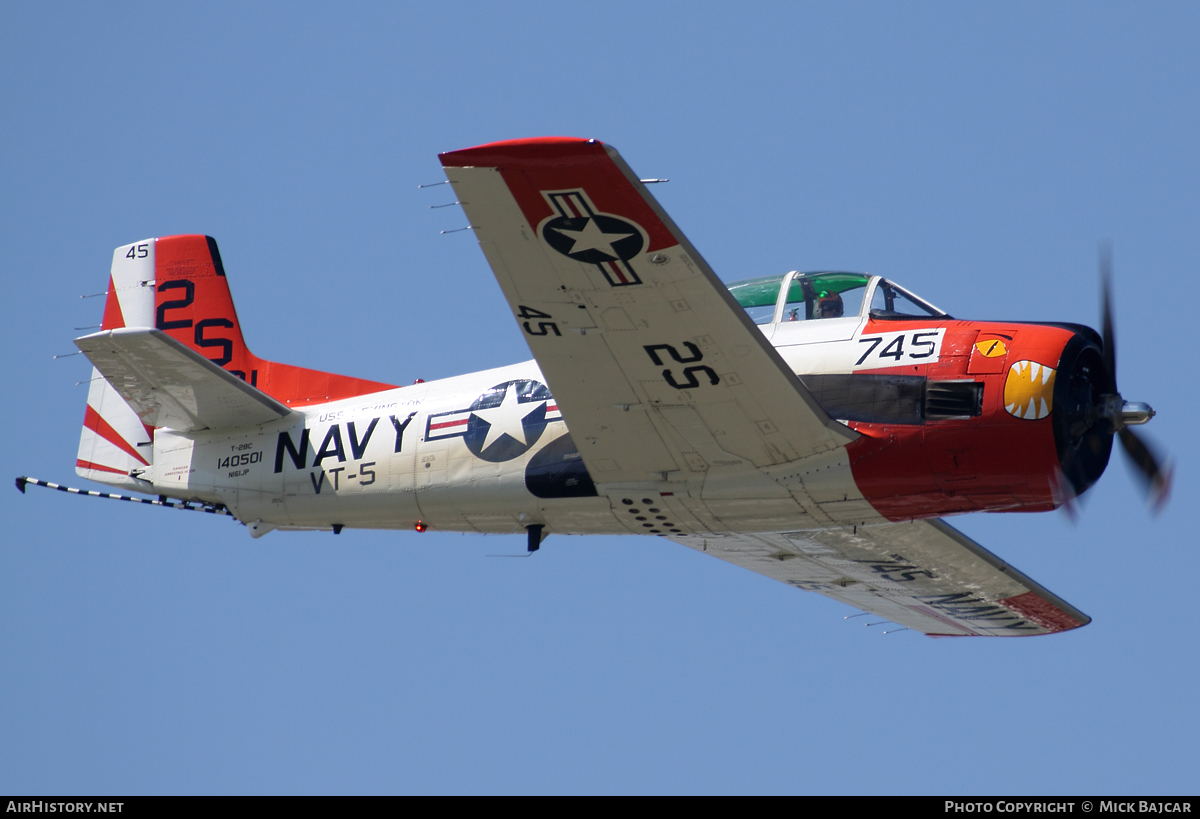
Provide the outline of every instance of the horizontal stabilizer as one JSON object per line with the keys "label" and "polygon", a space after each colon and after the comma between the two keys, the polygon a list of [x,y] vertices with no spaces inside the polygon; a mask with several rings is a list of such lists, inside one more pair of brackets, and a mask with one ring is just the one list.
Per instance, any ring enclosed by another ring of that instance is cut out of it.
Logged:
{"label": "horizontal stabilizer", "polygon": [[76,344],[108,382],[149,426],[170,428],[182,431],[235,429],[275,422],[293,413],[291,409],[158,330],[146,328],[120,328],[92,334],[75,340]]}

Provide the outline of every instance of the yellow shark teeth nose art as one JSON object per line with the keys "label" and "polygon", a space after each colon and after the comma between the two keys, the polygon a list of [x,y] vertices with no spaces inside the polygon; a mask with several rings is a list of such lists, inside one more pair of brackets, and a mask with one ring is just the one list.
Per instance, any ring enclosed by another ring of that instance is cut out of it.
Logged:
{"label": "yellow shark teeth nose art", "polygon": [[1028,360],[1022,360],[1011,365],[1005,384],[1004,395],[1004,404],[1007,412],[1019,418],[1031,420],[1037,420],[1049,416],[1053,407],[1053,391],[1056,373],[1056,369]]}

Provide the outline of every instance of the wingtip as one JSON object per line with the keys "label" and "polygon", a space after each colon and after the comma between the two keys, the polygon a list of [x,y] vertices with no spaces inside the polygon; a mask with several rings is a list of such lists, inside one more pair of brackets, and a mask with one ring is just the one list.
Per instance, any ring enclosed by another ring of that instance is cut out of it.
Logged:
{"label": "wingtip", "polygon": [[16,487],[23,495],[25,492],[25,488],[28,481],[28,477],[23,476],[15,478]]}
{"label": "wingtip", "polygon": [[444,167],[478,166],[489,167],[515,161],[534,164],[545,163],[553,164],[566,159],[597,152],[601,154],[605,153],[605,144],[599,140],[575,137],[550,136],[498,141],[458,150],[441,153],[439,157]]}

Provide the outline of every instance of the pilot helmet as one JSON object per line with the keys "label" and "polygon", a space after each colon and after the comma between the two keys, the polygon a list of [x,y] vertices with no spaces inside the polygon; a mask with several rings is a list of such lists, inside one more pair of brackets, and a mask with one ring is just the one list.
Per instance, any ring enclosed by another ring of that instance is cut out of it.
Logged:
{"label": "pilot helmet", "polygon": [[815,313],[817,318],[834,318],[843,316],[844,308],[842,300],[836,292],[828,291],[822,291],[818,296]]}

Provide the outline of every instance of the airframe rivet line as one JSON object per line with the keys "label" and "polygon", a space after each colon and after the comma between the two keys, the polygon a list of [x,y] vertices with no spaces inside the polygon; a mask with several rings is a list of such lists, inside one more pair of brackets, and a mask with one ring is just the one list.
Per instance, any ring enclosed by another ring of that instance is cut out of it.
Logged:
{"label": "airframe rivet line", "polygon": [[234,516],[223,504],[206,504],[202,506],[193,506],[187,501],[175,502],[106,493],[69,487],[29,477],[22,476],[16,479],[16,488],[24,494],[26,485],[30,484],[58,490],[71,494],[84,495],[107,499],[117,500],[190,511],[204,512],[217,515]]}

